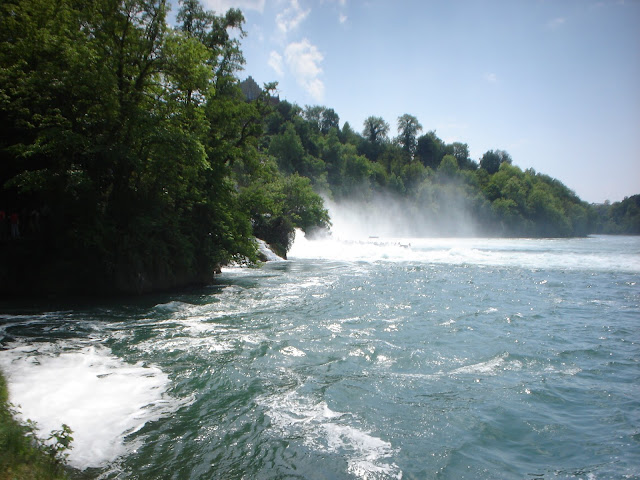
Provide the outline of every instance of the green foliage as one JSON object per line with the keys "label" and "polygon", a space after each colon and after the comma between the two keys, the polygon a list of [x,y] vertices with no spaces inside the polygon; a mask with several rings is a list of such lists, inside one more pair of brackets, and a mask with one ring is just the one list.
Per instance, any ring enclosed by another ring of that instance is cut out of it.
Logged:
{"label": "green foliage", "polygon": [[364,124],[363,136],[370,142],[374,144],[380,144],[384,142],[388,139],[389,125],[382,117],[370,116],[365,119]]}
{"label": "green foliage", "polygon": [[[38,231],[32,230],[29,243],[14,242],[10,246],[19,259],[3,267],[0,278],[22,278],[6,287],[12,291],[59,289],[140,292],[210,280],[216,267],[233,259],[256,259],[250,212],[240,203],[241,189],[260,175],[260,151],[264,120],[270,112],[270,86],[253,102],[244,101],[235,73],[244,62],[238,43],[244,35],[242,13],[233,9],[220,16],[204,10],[197,0],[181,1],[176,31],[166,27],[166,0],[100,0],[93,2],[69,0],[38,0],[23,2],[3,1],[0,29],[0,125],[4,130],[0,142],[0,205],[7,210],[47,212]],[[297,129],[306,129],[294,106],[278,110],[286,125],[271,147],[284,170],[322,178],[325,163],[304,151],[316,141],[309,136],[303,149]],[[299,196],[300,200],[324,222],[317,210],[319,197]],[[320,129],[337,124],[337,115],[328,109],[323,115]],[[290,215],[295,226],[312,222],[301,211]],[[30,275],[14,271],[20,264]]]}
{"label": "green foliage", "polygon": [[286,253],[290,247],[295,235],[295,229],[300,229],[306,233],[312,232],[315,228],[328,228],[330,224],[329,217],[322,200],[312,189],[310,180],[297,174],[286,176],[274,174],[270,178],[266,175],[258,177],[254,182],[242,190],[240,200],[243,207],[250,214],[255,236],[262,239],[272,246],[275,252],[282,257],[286,257]]}
{"label": "green foliage", "polygon": [[511,164],[512,160],[510,156],[507,152],[500,150],[488,150],[483,156],[480,161],[480,168],[486,170],[489,174],[493,174],[497,172],[503,163]]}
{"label": "green foliage", "polygon": [[327,134],[332,129],[339,129],[339,116],[333,109],[322,106],[316,106],[306,106],[304,112],[304,118],[312,127],[314,131],[318,133]]}
{"label": "green foliage", "polygon": [[[531,170],[523,171],[512,163],[511,155],[502,150],[491,150],[483,155],[479,165],[470,159],[468,145],[460,142],[446,144],[432,131],[416,139],[415,134],[422,128],[415,117],[407,114],[398,118],[399,134],[395,143],[387,142],[388,125],[381,117],[367,117],[362,135],[356,134],[346,122],[342,130],[332,129],[323,134],[320,123],[325,107],[320,106],[308,107],[304,110],[287,103],[282,111],[294,113],[290,123],[284,122],[279,133],[270,136],[270,153],[277,157],[283,173],[295,172],[308,177],[316,187],[322,186],[324,193],[338,200],[368,201],[378,193],[389,194],[401,200],[419,225],[426,226],[419,231],[441,234],[475,234],[521,236],[557,236],[586,235],[594,229],[594,211],[559,181]],[[310,139],[306,142],[302,140],[303,134]],[[303,128],[301,122],[307,122],[308,128]],[[295,123],[295,133],[290,126]],[[296,152],[287,156],[286,151]],[[295,162],[295,169],[288,166]],[[314,162],[309,169],[310,159]]]}
{"label": "green foliage", "polygon": [[361,143],[361,138],[358,133],[353,130],[349,123],[350,122],[345,122],[339,134],[340,141],[345,144],[351,144],[356,146]]}
{"label": "green foliage", "polygon": [[439,165],[445,153],[445,144],[441,139],[437,137],[435,131],[429,131],[428,133],[418,138],[416,149],[416,158],[424,165],[433,169],[436,169]]}
{"label": "green foliage", "polygon": [[398,136],[397,141],[406,153],[407,152],[412,158],[415,152],[417,144],[417,135],[423,128],[416,117],[408,114],[398,117]]}
{"label": "green foliage", "polygon": [[304,169],[303,162],[305,154],[305,150],[293,124],[289,122],[286,127],[285,132],[275,136],[271,139],[268,154],[277,159],[279,168],[285,173],[290,174]]}
{"label": "green foliage", "polygon": [[597,224],[596,233],[615,234],[640,235],[640,195],[635,195],[627,198],[620,202],[611,203],[607,202],[603,204],[594,206],[595,213]]}
{"label": "green foliage", "polygon": [[424,181],[432,173],[430,169],[426,168],[422,163],[415,161],[405,165],[402,169],[401,174],[401,178],[405,187],[411,191]]}
{"label": "green foliage", "polygon": [[446,147],[447,152],[455,157],[458,163],[460,169],[467,170],[475,170],[478,168],[478,164],[472,160],[469,156],[469,148],[467,144],[459,142],[455,142]]}
{"label": "green foliage", "polygon": [[444,178],[451,178],[455,176],[459,170],[457,158],[449,154],[444,156],[437,170]]}

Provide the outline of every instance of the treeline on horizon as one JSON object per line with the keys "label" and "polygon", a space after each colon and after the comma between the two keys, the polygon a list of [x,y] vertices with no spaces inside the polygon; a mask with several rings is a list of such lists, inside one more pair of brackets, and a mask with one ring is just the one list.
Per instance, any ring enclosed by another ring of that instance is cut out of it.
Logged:
{"label": "treeline on horizon", "polygon": [[0,243],[3,247],[0,282],[2,292],[142,292],[209,281],[213,271],[231,260],[253,262],[259,258],[254,236],[265,240],[281,254],[286,254],[296,228],[308,232],[331,225],[320,194],[337,201],[368,201],[381,195],[400,200],[417,224],[448,228],[431,234],[454,235],[460,222],[442,222],[456,215],[483,234],[526,236],[572,236],[595,232],[638,233],[638,205],[589,206],[556,179],[514,166],[508,153],[498,150],[487,152],[478,163],[470,159],[466,143],[445,144],[433,131],[420,135],[422,127],[411,114],[398,118],[398,137],[391,139],[389,124],[380,117],[369,117],[359,134],[346,122],[341,128],[336,111],[320,106],[301,107],[272,97],[276,84],[260,87],[237,78],[244,62],[240,48],[245,18],[236,8],[220,16],[205,10],[197,0],[181,0],[174,29],[166,24],[166,0],[5,0],[0,7],[0,208]]}
{"label": "treeline on horizon", "polygon": [[[282,100],[266,119],[264,149],[277,163],[280,171],[302,175],[311,179],[314,189],[340,204],[353,202],[362,205],[373,199],[381,198],[400,203],[406,211],[404,217],[412,219],[413,233],[437,236],[469,234],[491,236],[534,237],[559,237],[582,236],[592,233],[623,234],[640,234],[640,194],[620,202],[591,205],[583,201],[560,181],[531,168],[524,170],[514,165],[510,153],[499,149],[487,151],[477,162],[470,158],[468,144],[460,142],[446,143],[432,130],[422,134],[423,127],[414,115],[405,114],[397,118],[396,136],[391,136],[392,126],[382,117],[370,116],[365,119],[362,132],[356,132],[347,121],[340,128],[338,115],[333,109],[318,105],[302,107]],[[250,78],[241,84],[246,92],[255,91]],[[374,202],[377,209],[382,202]]]}

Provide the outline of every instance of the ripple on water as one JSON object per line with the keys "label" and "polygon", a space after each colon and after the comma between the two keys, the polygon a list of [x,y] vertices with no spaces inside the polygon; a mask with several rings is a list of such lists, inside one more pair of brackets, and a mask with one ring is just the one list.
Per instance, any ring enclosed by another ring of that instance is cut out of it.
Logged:
{"label": "ripple on water", "polygon": [[390,460],[396,452],[390,443],[383,440],[354,425],[358,419],[351,413],[343,413],[334,411],[324,402],[300,394],[296,390],[261,399],[271,422],[271,429],[280,436],[294,441],[300,440],[316,454],[330,454],[337,462],[346,459],[348,473],[355,477],[364,479],[377,478],[402,478],[402,473],[397,465]]}

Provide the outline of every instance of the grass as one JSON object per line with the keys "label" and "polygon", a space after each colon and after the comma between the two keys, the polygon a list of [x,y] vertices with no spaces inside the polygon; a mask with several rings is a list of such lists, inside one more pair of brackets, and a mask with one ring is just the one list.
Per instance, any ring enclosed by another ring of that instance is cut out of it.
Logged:
{"label": "grass", "polygon": [[14,418],[12,407],[9,401],[6,380],[0,371],[0,480],[65,480],[69,478],[65,471],[65,450],[67,450],[72,439],[68,427],[64,426],[62,430],[52,433],[50,439],[55,440],[53,446],[46,444],[35,437],[34,430],[35,424],[31,422],[21,423]]}

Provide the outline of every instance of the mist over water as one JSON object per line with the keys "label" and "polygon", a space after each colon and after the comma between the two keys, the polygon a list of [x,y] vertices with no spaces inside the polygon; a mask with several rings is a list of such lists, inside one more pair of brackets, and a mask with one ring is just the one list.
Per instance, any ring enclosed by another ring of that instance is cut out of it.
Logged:
{"label": "mist over water", "polygon": [[[475,230],[462,209],[455,215],[444,230],[439,229],[433,224],[429,226],[422,225],[412,216],[406,204],[386,197],[380,197],[376,200],[368,202],[351,202],[338,204],[325,199],[332,221],[331,233],[310,240],[300,231],[296,231],[296,238],[288,258],[352,261],[384,261],[463,265],[498,266],[538,269],[552,268],[558,269],[607,271],[611,269],[631,273],[640,273],[640,251],[636,237],[617,237],[615,248],[610,248],[611,237],[603,236],[563,239],[511,238],[486,238],[473,236]],[[448,230],[465,231],[467,235],[455,237],[444,237],[437,233]]]}
{"label": "mist over water", "polygon": [[370,199],[359,201],[355,200],[336,202],[325,198],[325,206],[329,212],[333,226],[332,230],[339,239],[365,239],[371,237],[389,237],[393,238],[404,237],[440,237],[450,235],[454,235],[458,237],[468,237],[477,236],[481,230],[463,202],[453,200],[441,206],[441,210],[434,211],[432,205],[417,205],[405,198],[398,198],[388,194],[379,194]]}
{"label": "mist over water", "polygon": [[640,328],[640,238],[600,236],[574,239],[415,238],[398,217],[384,223],[375,212],[360,217],[343,206],[333,212],[333,235],[313,242],[299,232],[287,262],[275,258],[260,268],[226,268],[211,287],[186,292],[95,304],[30,305],[4,304],[0,313],[0,366],[7,376],[13,403],[20,404],[23,417],[37,420],[44,434],[66,422],[74,431],[75,442],[69,461],[91,478],[116,479],[208,478],[459,479],[581,478],[586,479],[637,478],[640,474]]}

